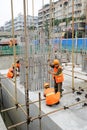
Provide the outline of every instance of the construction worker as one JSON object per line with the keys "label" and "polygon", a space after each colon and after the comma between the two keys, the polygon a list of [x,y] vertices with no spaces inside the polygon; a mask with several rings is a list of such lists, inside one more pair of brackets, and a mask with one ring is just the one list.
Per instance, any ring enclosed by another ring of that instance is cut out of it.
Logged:
{"label": "construction worker", "polygon": [[15,65],[13,62],[12,66],[14,67],[14,71],[16,74],[16,76],[19,76],[20,70],[20,65],[19,60],[17,60]]}
{"label": "construction worker", "polygon": [[13,39],[12,38],[9,42],[9,46],[11,47],[15,44],[16,45],[17,44],[17,40]]}
{"label": "construction worker", "polygon": [[[19,62],[16,62],[16,66],[15,65],[14,63],[12,65],[11,68],[9,68],[7,75],[8,78],[13,78],[16,73],[16,76],[19,76],[19,69],[20,69],[20,65],[19,65]],[[15,68],[16,67],[16,68]]]}
{"label": "construction worker", "polygon": [[53,68],[53,73],[52,71],[48,71],[48,73],[53,75],[54,83],[55,93],[60,92],[60,93],[62,97],[62,82],[64,81],[64,77],[62,71],[62,67],[60,65],[59,60],[55,59],[54,59],[53,63],[49,64],[51,65],[49,66]]}
{"label": "construction worker", "polygon": [[7,75],[8,78],[13,78],[14,76],[14,67],[10,67],[12,68],[9,68]]}
{"label": "construction worker", "polygon": [[49,83],[45,83],[44,86],[44,95],[46,98],[46,105],[52,106],[52,105],[56,104],[57,105],[59,103],[60,99],[60,92],[58,92],[55,94],[54,88],[50,88],[50,84]]}
{"label": "construction worker", "polygon": [[16,67],[18,72],[20,72],[20,61],[18,59],[16,62]]}

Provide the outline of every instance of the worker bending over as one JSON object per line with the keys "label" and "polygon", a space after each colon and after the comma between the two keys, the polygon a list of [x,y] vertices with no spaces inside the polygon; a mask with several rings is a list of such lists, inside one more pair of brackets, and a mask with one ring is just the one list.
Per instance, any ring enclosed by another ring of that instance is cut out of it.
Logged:
{"label": "worker bending over", "polygon": [[11,69],[10,67],[7,73],[7,77],[9,78],[13,78],[14,76],[14,67],[12,65]]}
{"label": "worker bending over", "polygon": [[49,74],[52,74],[54,81],[54,85],[55,93],[60,92],[61,98],[62,96],[62,83],[64,80],[64,76],[62,72],[62,67],[60,65],[59,60],[55,59],[54,59],[53,63],[50,64],[50,67],[53,68],[53,71],[48,71]]}
{"label": "worker bending over", "polygon": [[52,105],[56,104],[57,105],[59,103],[60,99],[60,92],[58,92],[55,94],[54,88],[50,88],[50,84],[49,83],[45,83],[44,86],[44,97],[46,97],[46,105],[52,106]]}
{"label": "worker bending over", "polygon": [[9,68],[7,75],[8,78],[13,78],[15,75],[16,73],[16,76],[19,76],[20,69],[20,65],[19,60],[17,60],[15,65],[14,62],[11,67],[12,68]]}

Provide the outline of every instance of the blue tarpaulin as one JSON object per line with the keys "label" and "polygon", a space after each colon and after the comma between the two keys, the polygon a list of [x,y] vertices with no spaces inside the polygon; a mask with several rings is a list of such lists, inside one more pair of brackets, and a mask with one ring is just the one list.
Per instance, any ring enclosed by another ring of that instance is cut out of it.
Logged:
{"label": "blue tarpaulin", "polygon": [[72,49],[72,42],[74,45],[74,49],[79,50],[77,51],[82,50],[87,50],[87,38],[79,38],[75,39],[63,39],[62,42],[62,47],[70,50]]}
{"label": "blue tarpaulin", "polygon": [[72,42],[74,46],[74,49],[79,51],[82,50],[87,50],[87,38],[76,38],[74,39],[61,39],[63,40],[58,39],[54,39],[52,40],[52,44],[57,44],[61,43],[62,45],[62,47],[63,49],[72,50]]}
{"label": "blue tarpaulin", "polygon": [[[72,38],[68,39],[61,39],[57,38],[55,39],[51,39],[51,43],[55,46],[58,46],[56,45],[61,44],[62,48],[62,49],[66,49],[70,51],[72,50],[72,44],[73,42],[74,50],[80,51],[81,50],[87,50],[87,38],[78,38],[70,39]],[[33,40],[33,44],[38,45],[39,44],[39,40]]]}

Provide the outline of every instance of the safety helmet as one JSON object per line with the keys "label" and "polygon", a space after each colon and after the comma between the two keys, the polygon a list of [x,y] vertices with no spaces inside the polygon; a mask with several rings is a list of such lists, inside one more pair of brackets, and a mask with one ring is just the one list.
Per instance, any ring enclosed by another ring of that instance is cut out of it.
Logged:
{"label": "safety helmet", "polygon": [[59,60],[55,59],[54,58],[53,64],[55,65],[59,65]]}
{"label": "safety helmet", "polygon": [[46,82],[45,84],[44,82],[44,88],[49,88],[49,86],[50,84]]}

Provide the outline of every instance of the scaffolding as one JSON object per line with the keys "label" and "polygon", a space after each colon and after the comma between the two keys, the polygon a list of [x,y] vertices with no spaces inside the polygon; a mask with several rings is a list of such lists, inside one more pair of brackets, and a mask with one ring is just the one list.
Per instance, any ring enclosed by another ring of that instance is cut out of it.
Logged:
{"label": "scaffolding", "polygon": [[[30,102],[29,97],[29,91],[34,91],[43,90],[43,86],[44,82],[49,81],[52,87],[53,85],[52,77],[50,77],[48,76],[48,72],[49,66],[48,68],[49,61],[48,63],[49,59],[51,62],[55,57],[55,53],[53,45],[52,46],[44,44],[44,45],[40,43],[41,44],[35,44],[37,45],[32,44],[32,38],[30,38],[30,33],[28,39],[28,35],[26,21],[26,3],[28,4],[28,0],[23,0],[24,10],[24,34],[25,46],[23,46],[23,52],[25,53],[20,54],[21,58],[20,61],[21,66],[20,75],[20,85],[21,83],[24,87],[25,95],[25,104],[22,104],[18,102],[17,91],[17,79],[16,74],[13,83],[15,89],[14,92],[15,95],[12,95],[4,85],[3,80],[3,79],[7,78],[1,75],[0,76],[0,88],[2,91],[2,87],[3,87],[10,97],[14,105],[13,107],[7,108],[3,110],[1,110],[1,113],[9,111],[16,109],[16,110],[20,109],[23,113],[25,117],[25,120],[15,124],[8,127],[8,130],[22,125],[25,124],[27,124],[27,130],[29,130],[29,124],[33,121],[37,119],[39,120],[39,126],[40,130],[42,130],[42,128],[41,119],[44,117],[59,111],[66,110],[74,106],[76,106],[79,104],[81,104],[87,102],[87,99],[85,99],[76,103],[71,104],[67,106],[64,106],[55,110],[45,113],[47,114],[42,114],[41,109],[41,103],[46,99],[42,99],[41,97],[41,93],[39,91],[38,96],[38,100],[34,101],[35,102]],[[75,78],[80,79],[86,82],[87,82],[87,80],[84,78],[79,77],[75,75],[75,72],[74,67],[75,69],[74,56],[74,43],[72,43],[72,52],[71,54],[72,58],[72,62],[71,67],[72,65],[72,70],[67,70],[72,73],[69,75],[65,70],[64,74],[72,77],[72,87],[70,88],[72,91],[64,93],[64,95],[66,95],[73,92],[74,93],[80,91],[81,88],[75,88],[74,83]],[[30,115],[30,105],[36,103],[40,104],[39,105],[38,116],[32,117]],[[72,40],[74,40],[74,0],[72,0]],[[11,0],[11,4],[12,20],[12,34],[14,40],[14,25],[13,6],[13,0]],[[51,21],[50,22],[50,26],[48,27],[50,28],[49,32],[49,42],[51,39],[51,33],[52,25]],[[16,65],[16,56],[15,43],[14,46],[14,62]],[[51,14],[52,6],[52,0],[50,0],[50,6],[51,4],[50,11],[50,19],[51,20],[52,18]],[[32,5],[33,15],[34,17],[34,0],[32,0]],[[61,57],[65,54],[63,53],[58,52],[58,56],[60,53]],[[28,6],[27,7],[27,14],[28,12]],[[31,48],[31,50],[27,50],[30,48]],[[67,58],[67,54],[65,52],[66,56]],[[87,88],[87,87],[82,88],[85,89]],[[34,32],[32,32],[33,34],[34,35]],[[80,73],[78,72],[76,72],[76,73]],[[9,83],[9,80],[7,79],[8,81]],[[43,3],[44,5],[44,0]],[[43,18],[44,20],[44,15]],[[34,41],[34,36],[33,38]],[[44,22],[43,23],[44,25]],[[66,64],[67,66],[67,63]]]}

